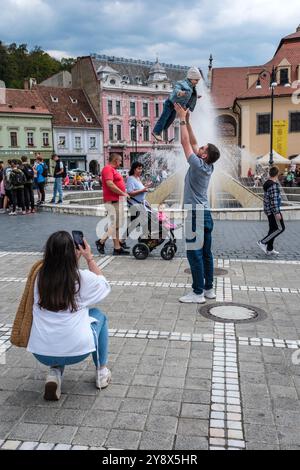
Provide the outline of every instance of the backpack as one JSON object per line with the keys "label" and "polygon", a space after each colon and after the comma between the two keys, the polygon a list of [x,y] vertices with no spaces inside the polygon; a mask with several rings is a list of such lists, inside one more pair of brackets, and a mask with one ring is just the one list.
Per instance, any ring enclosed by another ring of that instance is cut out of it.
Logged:
{"label": "backpack", "polygon": [[16,188],[20,186],[23,186],[26,181],[25,180],[25,176],[23,172],[22,171],[18,171],[12,170],[10,174],[10,182],[13,188]]}
{"label": "backpack", "polygon": [[26,180],[26,182],[32,182],[34,178],[34,173],[33,169],[30,165],[26,164],[25,164],[22,169],[23,172],[25,176]]}
{"label": "backpack", "polygon": [[43,169],[42,176],[45,178],[47,178],[48,174],[48,167],[45,162],[44,164],[43,162]]}

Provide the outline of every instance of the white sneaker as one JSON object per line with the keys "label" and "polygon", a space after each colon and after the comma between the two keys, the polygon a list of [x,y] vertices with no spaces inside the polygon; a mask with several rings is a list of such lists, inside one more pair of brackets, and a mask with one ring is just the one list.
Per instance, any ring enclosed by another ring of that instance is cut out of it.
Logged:
{"label": "white sneaker", "polygon": [[58,368],[51,367],[48,375],[46,379],[44,397],[45,400],[52,401],[57,401],[60,399],[61,393],[61,387],[62,377],[60,369]]}
{"label": "white sneaker", "polygon": [[9,214],[7,215],[12,216],[17,216],[17,212],[9,212]]}
{"label": "white sneaker", "polygon": [[205,298],[210,299],[216,299],[216,295],[214,291],[214,289],[209,289],[211,290],[204,290],[204,294]]}
{"label": "white sneaker", "polygon": [[204,304],[206,301],[204,295],[205,294],[198,295],[193,292],[191,292],[186,295],[180,298],[179,301],[179,302],[184,303],[191,303]]}
{"label": "white sneaker", "polygon": [[267,251],[267,254],[270,255],[278,255],[281,253],[273,249],[272,251]]}
{"label": "white sneaker", "polygon": [[266,255],[267,253],[267,246],[260,241],[258,241],[257,244]]}
{"label": "white sneaker", "polygon": [[161,135],[157,134],[156,134],[153,132],[152,134],[157,141],[162,142],[163,140]]}
{"label": "white sneaker", "polygon": [[96,388],[101,390],[102,389],[106,388],[109,384],[111,380],[111,372],[108,368],[105,368],[101,369],[96,369]]}

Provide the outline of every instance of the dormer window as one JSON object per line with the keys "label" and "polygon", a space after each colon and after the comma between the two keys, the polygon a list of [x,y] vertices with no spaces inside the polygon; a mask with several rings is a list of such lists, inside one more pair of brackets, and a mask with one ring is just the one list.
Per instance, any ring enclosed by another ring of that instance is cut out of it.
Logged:
{"label": "dormer window", "polygon": [[115,85],[116,84],[116,80],[115,79],[111,79],[110,81],[110,85]]}
{"label": "dormer window", "polygon": [[69,117],[73,123],[78,123],[78,118],[76,117],[71,116],[68,111],[67,113]]}
{"label": "dormer window", "polygon": [[289,83],[289,69],[287,68],[284,68],[280,69],[280,85],[287,85],[285,84]]}
{"label": "dormer window", "polygon": [[83,116],[87,123],[92,123],[93,122],[92,118],[85,116],[85,114],[81,111],[82,116]]}
{"label": "dormer window", "polygon": [[122,83],[124,83],[129,84],[130,82],[130,80],[128,76],[124,75],[123,75],[122,79]]}
{"label": "dormer window", "polygon": [[73,104],[77,104],[78,102],[79,101],[75,98],[72,98],[70,95],[70,99]]}
{"label": "dormer window", "polygon": [[142,85],[142,80],[140,76],[136,76],[135,79],[136,79],[136,83],[140,85]]}
{"label": "dormer window", "polygon": [[55,97],[51,95],[50,94],[52,102],[54,103],[58,103],[58,97]]}

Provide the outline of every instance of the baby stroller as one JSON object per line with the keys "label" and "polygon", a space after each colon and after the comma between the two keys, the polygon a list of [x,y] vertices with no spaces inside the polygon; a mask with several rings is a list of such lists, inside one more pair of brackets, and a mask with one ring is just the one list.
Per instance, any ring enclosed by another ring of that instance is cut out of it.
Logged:
{"label": "baby stroller", "polygon": [[174,228],[169,228],[170,224],[165,224],[159,221],[158,212],[152,209],[150,205],[146,202],[142,204],[131,196],[132,200],[138,204],[134,205],[129,199],[128,202],[130,209],[134,207],[137,210],[136,215],[131,217],[131,222],[139,216],[139,222],[138,226],[141,230],[141,234],[138,239],[138,243],[133,246],[132,252],[135,258],[139,260],[143,260],[147,258],[152,251],[165,243],[160,252],[162,258],[168,261],[173,259],[177,251],[176,239],[174,232]]}

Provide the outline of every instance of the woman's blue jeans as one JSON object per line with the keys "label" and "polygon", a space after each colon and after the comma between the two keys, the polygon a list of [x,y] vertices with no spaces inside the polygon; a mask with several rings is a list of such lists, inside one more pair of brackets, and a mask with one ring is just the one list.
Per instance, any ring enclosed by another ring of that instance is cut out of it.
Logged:
{"label": "woman's blue jeans", "polygon": [[201,227],[196,227],[196,211],[193,210],[192,215],[192,231],[197,234],[194,240],[186,240],[187,246],[191,243],[195,244],[197,238],[202,239],[199,244],[202,248],[197,248],[193,250],[187,250],[187,256],[190,266],[192,274],[193,283],[192,287],[195,294],[199,295],[203,294],[204,289],[209,290],[213,288],[213,281],[214,265],[213,256],[211,250],[212,241],[213,221],[209,210],[204,210],[204,223],[200,223]]}
{"label": "woman's blue jeans", "polygon": [[[106,316],[98,309],[94,308],[89,310],[89,316],[96,320],[91,325],[91,326],[95,340],[96,351],[92,353],[94,363],[96,367],[106,366],[108,359],[108,325]],[[52,367],[58,366],[62,368],[67,365],[71,365],[76,364],[83,361],[88,357],[90,353],[84,355],[71,357],[56,357],[46,356],[34,354],[35,358],[44,365]]]}

